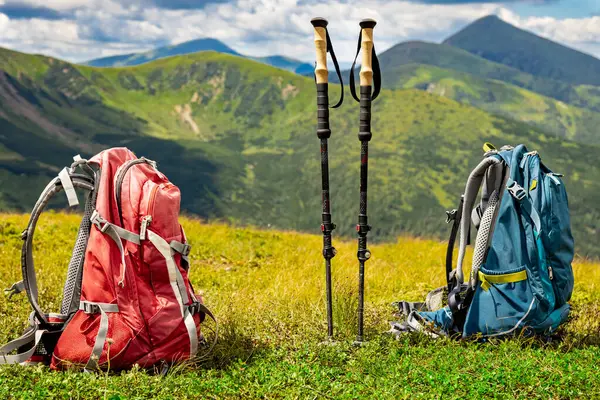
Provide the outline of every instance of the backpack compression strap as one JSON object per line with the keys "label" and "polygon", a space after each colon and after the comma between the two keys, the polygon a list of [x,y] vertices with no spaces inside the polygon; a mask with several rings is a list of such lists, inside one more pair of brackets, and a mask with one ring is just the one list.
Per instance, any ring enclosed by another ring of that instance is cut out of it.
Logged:
{"label": "backpack compression strap", "polygon": [[[34,354],[44,335],[48,332],[47,330],[39,329],[38,325],[32,325],[22,336],[8,343],[0,348],[0,365],[5,364],[18,364],[23,363],[30,359]],[[29,349],[16,354],[8,354],[18,350],[30,344],[32,345]]]}

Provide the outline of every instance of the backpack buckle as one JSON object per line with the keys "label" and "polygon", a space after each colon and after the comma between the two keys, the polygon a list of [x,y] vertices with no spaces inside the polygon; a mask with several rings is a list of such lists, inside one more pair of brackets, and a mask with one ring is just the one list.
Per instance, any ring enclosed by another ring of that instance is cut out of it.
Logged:
{"label": "backpack buckle", "polygon": [[100,307],[98,304],[87,302],[81,302],[81,305],[80,310],[81,310],[86,314],[95,314],[100,313]]}
{"label": "backpack buckle", "polygon": [[190,314],[195,314],[199,312],[200,310],[199,302],[192,302],[188,307],[188,311],[189,309]]}
{"label": "backpack buckle", "polygon": [[446,211],[446,222],[447,224],[455,220],[457,215],[458,210],[456,209],[452,209],[454,210],[450,210]]}
{"label": "backpack buckle", "polygon": [[527,193],[524,188],[519,185],[515,182],[513,181],[507,188],[509,192],[516,200],[520,202],[521,201],[526,197],[527,197]]}
{"label": "backpack buckle", "polygon": [[9,300],[15,295],[21,293],[25,288],[24,283],[21,279],[21,281],[14,283],[10,288],[4,289],[5,294],[7,295]]}
{"label": "backpack buckle", "polygon": [[110,225],[109,222],[102,217],[98,212],[97,209],[96,211],[95,209],[90,218],[90,222],[91,222],[104,234]]}
{"label": "backpack buckle", "polygon": [[186,257],[190,255],[191,251],[191,245],[184,243],[183,249],[182,253],[181,253],[183,257]]}
{"label": "backpack buckle", "polygon": [[193,315],[195,314],[199,314],[201,323],[204,322],[206,316],[205,307],[201,302],[196,301],[192,303],[188,306],[189,313]]}

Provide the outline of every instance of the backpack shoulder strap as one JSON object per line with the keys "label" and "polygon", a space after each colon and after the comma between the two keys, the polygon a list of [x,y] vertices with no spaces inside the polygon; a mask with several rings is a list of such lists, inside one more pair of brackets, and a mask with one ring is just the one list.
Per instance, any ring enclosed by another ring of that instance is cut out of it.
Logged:
{"label": "backpack shoulder strap", "polygon": [[[483,159],[480,163],[471,173],[468,179],[465,189],[460,227],[459,246],[458,260],[457,267],[455,271],[456,278],[459,285],[464,282],[463,267],[471,221],[471,211],[473,208],[484,179],[488,173],[489,168],[491,174],[503,173],[503,163],[501,158],[494,156],[490,156]],[[491,238],[491,233],[488,234],[489,238]]]}
{"label": "backpack shoulder strap", "polygon": [[[467,182],[461,203],[459,250],[457,267],[448,274],[448,284],[449,288],[448,303],[454,319],[454,326],[461,332],[465,317],[473,296],[477,282],[479,268],[484,261],[492,238],[500,201],[508,175],[507,166],[503,159],[494,154],[486,155],[486,156],[471,173]],[[464,284],[463,264],[467,246],[469,242],[470,230],[472,219],[472,210],[483,185],[485,193],[481,200],[487,207],[483,212],[476,240],[472,266],[468,285]],[[447,266],[452,263],[453,243],[451,250],[450,245],[447,252]],[[456,222],[450,240],[455,239],[456,231]],[[493,190],[489,181],[493,181],[497,188]]]}
{"label": "backpack shoulder strap", "polygon": [[[33,257],[33,243],[36,225],[43,211],[54,195],[63,190],[67,193],[67,197],[70,203],[75,204],[74,188],[82,188],[90,193],[87,202],[91,202],[95,195],[96,181],[95,177],[85,174],[75,173],[71,168],[50,182],[42,192],[32,211],[27,227],[22,234],[23,243],[21,259],[23,281],[23,285],[33,309],[35,317],[43,326],[49,324],[47,316],[41,309],[38,302],[38,291],[36,275]],[[61,310],[70,312],[74,297],[78,302],[79,298],[76,289],[76,280],[80,271],[79,267],[82,263],[89,234],[89,217],[87,211],[90,207],[86,206],[86,213],[82,222],[76,243],[76,248],[83,247],[83,251],[75,251],[70,263],[67,282],[64,287],[69,289],[63,299]],[[88,228],[86,234],[86,225]]]}

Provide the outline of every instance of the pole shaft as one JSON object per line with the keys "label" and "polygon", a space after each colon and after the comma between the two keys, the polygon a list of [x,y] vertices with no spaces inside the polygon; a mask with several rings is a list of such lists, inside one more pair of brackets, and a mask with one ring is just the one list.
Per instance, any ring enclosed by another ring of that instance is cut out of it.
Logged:
{"label": "pole shaft", "polygon": [[328,336],[332,339],[334,332],[332,310],[332,293],[331,260],[335,255],[336,251],[332,244],[332,232],[335,228],[331,216],[329,184],[328,138],[331,134],[329,118],[328,80],[327,57],[327,21],[321,18],[316,18],[311,21],[314,28],[314,39],[316,51],[316,57],[315,76],[317,92],[317,135],[320,140],[321,170],[322,182],[322,221],[321,228],[323,235],[323,256],[325,260],[326,290],[327,314]]}
{"label": "pole shaft", "polygon": [[336,227],[332,222],[330,206],[329,179],[328,148],[328,140],[324,137],[321,141],[321,161],[322,183],[322,223],[321,227],[323,235],[323,255],[325,259],[326,289],[328,336],[333,337],[332,292],[331,264],[331,260],[335,255],[335,250],[332,244],[332,230]]}
{"label": "pole shaft", "polygon": [[372,136],[371,129],[371,86],[360,86],[360,121],[358,137],[361,143],[360,180],[360,202],[357,228],[358,236],[358,248],[357,257],[359,261],[358,314],[357,342],[362,342],[364,339],[364,307],[365,263],[370,257],[370,252],[367,248],[367,235],[371,228],[368,223],[368,176],[369,142]]}
{"label": "pole shaft", "polygon": [[331,265],[331,259],[326,258],[325,262],[326,272],[326,290],[327,312],[328,335],[331,339],[334,334],[333,318],[332,303],[332,288]]}
{"label": "pole shaft", "polygon": [[358,317],[357,342],[361,343],[364,339],[364,306],[365,262],[372,256],[367,247],[367,235],[371,228],[368,222],[367,208],[368,176],[368,144],[372,137],[371,128],[371,111],[373,74],[373,29],[377,22],[368,18],[360,22],[361,30],[361,43],[362,61],[360,75],[360,118],[358,138],[361,143],[360,191],[360,203],[357,228],[358,238],[358,248],[357,257],[359,261]]}

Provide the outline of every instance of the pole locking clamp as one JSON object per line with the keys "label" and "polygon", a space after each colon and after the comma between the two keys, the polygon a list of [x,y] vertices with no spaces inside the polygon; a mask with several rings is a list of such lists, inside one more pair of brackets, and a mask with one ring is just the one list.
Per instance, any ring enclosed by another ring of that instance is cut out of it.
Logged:
{"label": "pole locking clamp", "polygon": [[322,223],[321,226],[321,231],[324,233],[329,233],[336,229],[336,225],[333,223]]}
{"label": "pole locking clamp", "polygon": [[359,235],[365,235],[373,228],[369,225],[367,224],[357,224],[356,227],[356,231],[357,231]]}
{"label": "pole locking clamp", "polygon": [[357,253],[357,256],[360,261],[367,261],[371,256],[371,252],[367,249],[363,250],[359,250]]}

